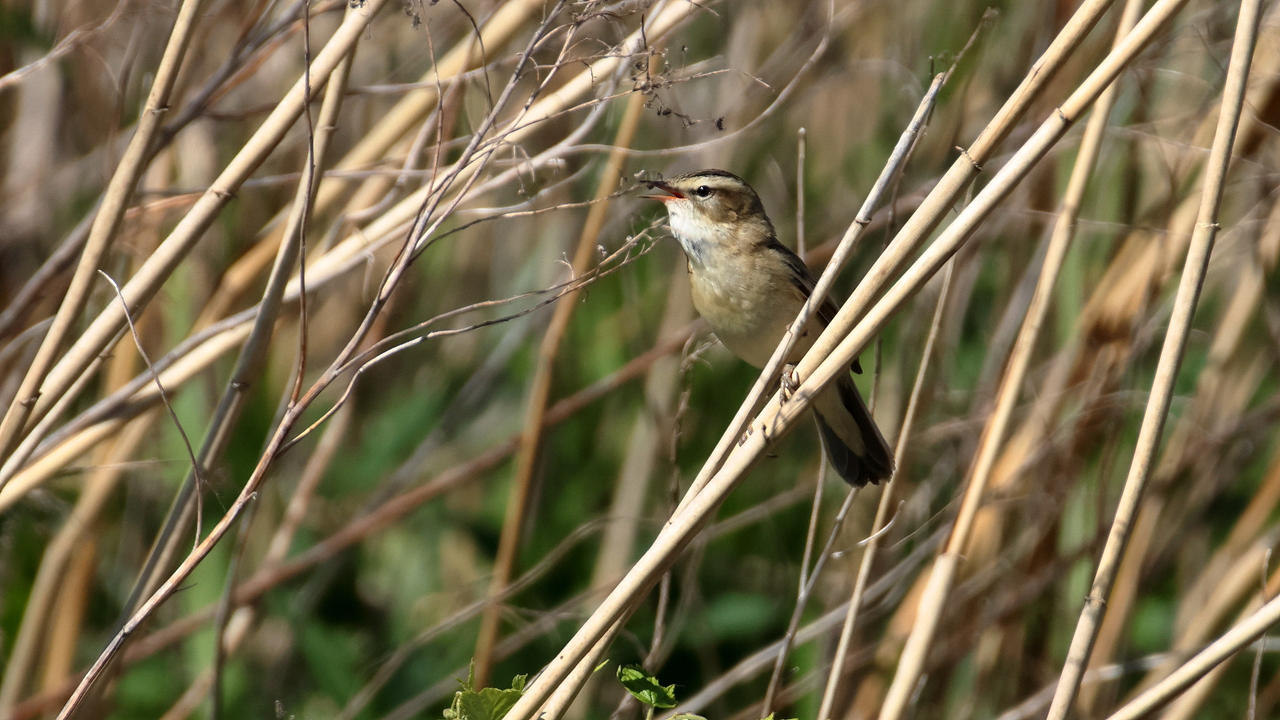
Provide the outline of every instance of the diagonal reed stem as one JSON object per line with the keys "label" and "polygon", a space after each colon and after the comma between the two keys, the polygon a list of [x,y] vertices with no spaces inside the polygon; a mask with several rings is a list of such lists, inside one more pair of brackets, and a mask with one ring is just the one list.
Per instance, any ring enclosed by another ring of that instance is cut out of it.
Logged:
{"label": "diagonal reed stem", "polygon": [[[1032,353],[1048,313],[1054,289],[1070,248],[1080,207],[1099,152],[1115,92],[1114,83],[1100,96],[1086,129],[1036,284],[995,396],[994,410],[988,419],[976,449],[964,495],[952,531],[932,571],[900,660],[881,710],[880,718],[897,718],[903,715],[918,680],[924,672],[927,655],[955,578],[955,570],[970,539],[975,519],[999,452],[1005,439],[1015,403],[1026,376]],[[1142,5],[1141,0],[1128,0],[1117,29],[1114,47],[1119,45],[1136,24]]]}
{"label": "diagonal reed stem", "polygon": [[[144,108],[139,117],[136,130],[108,185],[100,207],[94,218],[78,264],[54,319],[22,381],[13,403],[8,407],[0,424],[0,459],[7,457],[16,447],[43,392],[42,386],[75,321],[83,309],[97,271],[119,227],[125,211],[149,158],[148,151],[160,128],[161,121],[168,109],[171,96],[198,18],[199,0],[184,0],[180,6]],[[0,476],[0,489],[7,479]]]}

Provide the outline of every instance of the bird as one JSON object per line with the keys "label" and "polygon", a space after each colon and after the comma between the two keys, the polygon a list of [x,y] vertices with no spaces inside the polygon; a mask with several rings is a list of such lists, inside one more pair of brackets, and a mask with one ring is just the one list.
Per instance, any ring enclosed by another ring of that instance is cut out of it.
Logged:
{"label": "bird", "polygon": [[[643,196],[664,203],[670,229],[686,256],[693,305],[725,347],[743,361],[762,369],[814,288],[816,280],[802,259],[781,243],[757,193],[743,178],[722,169],[705,169],[662,180],[643,181],[652,191]],[[839,375],[815,397],[812,406],[831,464],[844,480],[856,488],[888,479],[893,471],[892,454],[848,372]],[[787,358],[787,363],[797,363],[838,311],[830,297],[823,302]],[[849,370],[862,372],[856,358]]]}

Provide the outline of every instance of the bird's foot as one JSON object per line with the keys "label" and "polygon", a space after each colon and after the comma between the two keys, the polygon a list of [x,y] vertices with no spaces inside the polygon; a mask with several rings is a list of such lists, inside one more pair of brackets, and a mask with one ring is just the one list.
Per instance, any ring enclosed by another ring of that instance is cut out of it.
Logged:
{"label": "bird's foot", "polygon": [[748,424],[744,431],[739,439],[738,444],[739,447],[744,446],[753,433],[754,429],[752,425]]}
{"label": "bird's foot", "polygon": [[779,389],[781,394],[781,398],[784,402],[789,400],[800,385],[800,380],[794,364],[787,363],[781,368],[781,375],[779,383]]}

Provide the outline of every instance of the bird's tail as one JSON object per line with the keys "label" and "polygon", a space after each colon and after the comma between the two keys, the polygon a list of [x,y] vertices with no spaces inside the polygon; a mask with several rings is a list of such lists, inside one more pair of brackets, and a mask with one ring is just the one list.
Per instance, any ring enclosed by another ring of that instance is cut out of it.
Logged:
{"label": "bird's tail", "polygon": [[831,462],[838,473],[850,484],[859,487],[868,483],[875,484],[890,477],[893,471],[893,459],[889,448],[851,378],[841,377],[824,389],[815,400],[814,406],[817,422]]}

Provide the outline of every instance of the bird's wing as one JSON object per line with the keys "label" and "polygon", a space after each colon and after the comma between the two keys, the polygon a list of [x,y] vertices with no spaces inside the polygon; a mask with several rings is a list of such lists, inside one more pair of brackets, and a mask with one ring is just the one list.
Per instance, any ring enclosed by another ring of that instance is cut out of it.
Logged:
{"label": "bird's wing", "polygon": [[[778,253],[791,270],[790,279],[793,285],[805,300],[810,297],[816,285],[816,281],[805,263],[796,253],[776,239],[772,237],[764,243],[764,250]],[[823,328],[832,323],[838,310],[829,293],[817,310],[818,318]],[[862,374],[862,369],[858,358],[854,358],[851,368],[854,373]]]}

